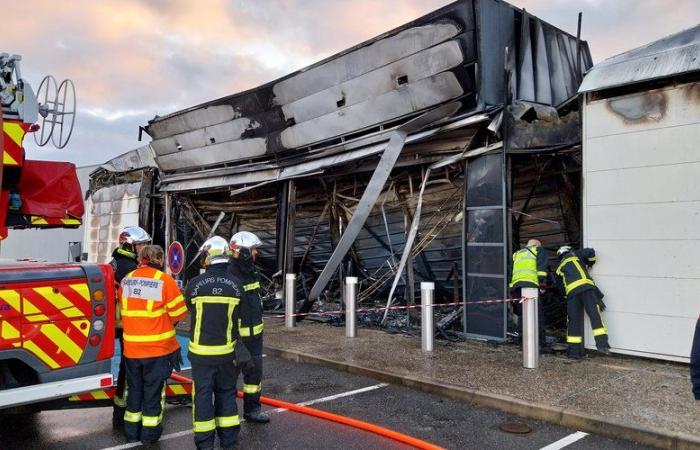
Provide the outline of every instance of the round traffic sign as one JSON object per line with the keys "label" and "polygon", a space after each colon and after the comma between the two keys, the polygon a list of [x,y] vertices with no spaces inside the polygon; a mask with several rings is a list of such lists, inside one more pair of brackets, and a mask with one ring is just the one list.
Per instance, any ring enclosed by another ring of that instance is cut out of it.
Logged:
{"label": "round traffic sign", "polygon": [[177,275],[181,272],[184,266],[185,259],[185,255],[183,246],[177,241],[173,241],[170,245],[168,249],[167,256],[167,262],[168,266],[173,274]]}

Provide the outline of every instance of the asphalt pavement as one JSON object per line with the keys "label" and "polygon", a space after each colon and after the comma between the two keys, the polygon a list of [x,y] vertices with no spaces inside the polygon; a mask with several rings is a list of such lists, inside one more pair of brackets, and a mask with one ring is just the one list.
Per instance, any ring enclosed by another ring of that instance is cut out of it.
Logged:
{"label": "asphalt pavement", "polygon": [[[294,403],[311,403],[312,407],[355,418],[401,432],[450,449],[607,449],[636,449],[649,448],[635,443],[580,433],[575,430],[535,421],[524,420],[498,411],[477,407],[398,386],[381,384],[373,380],[329,369],[266,356],[263,395]],[[0,449],[103,449],[116,450],[142,447],[128,444],[120,432],[111,428],[111,408],[94,408],[82,410],[48,411],[39,413],[30,418],[12,419],[4,416],[0,433]],[[273,417],[271,423],[266,425],[242,423],[239,448],[260,449],[400,449],[409,447],[370,433],[292,412],[268,409]],[[163,438],[152,449],[194,449],[191,430],[191,407],[168,405],[165,413]],[[529,425],[531,432],[524,434],[513,434],[501,431],[500,425],[507,422]]]}

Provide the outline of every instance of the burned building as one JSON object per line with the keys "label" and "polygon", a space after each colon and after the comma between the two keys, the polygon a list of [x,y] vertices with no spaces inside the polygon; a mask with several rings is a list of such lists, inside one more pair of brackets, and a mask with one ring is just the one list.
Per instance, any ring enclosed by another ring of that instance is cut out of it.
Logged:
{"label": "burned building", "polygon": [[[375,38],[263,86],[153,119],[144,128],[153,140],[148,146],[116,159],[93,174],[91,205],[103,215],[91,219],[95,253],[100,255],[116,240],[118,208],[154,232],[161,244],[177,240],[186,246],[190,261],[214,224],[217,233],[228,236],[238,230],[254,230],[265,242],[260,263],[272,298],[286,273],[297,273],[299,297],[307,310],[317,303],[339,302],[344,276],[359,276],[361,304],[415,303],[417,282],[435,281],[438,302],[475,302],[508,297],[507,282],[511,250],[529,237],[540,237],[547,247],[580,242],[580,127],[576,94],[584,72],[593,65],[586,42],[499,0],[460,0]],[[452,315],[463,334],[504,341],[507,330],[507,304],[472,304]],[[552,312],[553,321],[564,314],[561,303]],[[183,276],[187,278],[199,269],[192,263]],[[141,196],[127,199],[128,187]]]}

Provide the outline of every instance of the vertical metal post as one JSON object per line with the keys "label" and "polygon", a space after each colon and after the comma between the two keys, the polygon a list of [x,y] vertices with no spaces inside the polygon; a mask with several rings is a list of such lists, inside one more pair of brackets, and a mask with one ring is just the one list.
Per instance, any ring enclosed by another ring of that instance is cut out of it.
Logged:
{"label": "vertical metal post", "polygon": [[[171,243],[171,194],[166,192],[164,195],[165,222],[165,233],[164,237],[165,243],[164,242],[166,252]],[[168,274],[172,274],[171,269],[166,265],[166,271]]]}
{"label": "vertical metal post", "polygon": [[433,310],[434,292],[435,286],[433,282],[421,282],[421,326],[421,333],[422,351],[427,352],[432,352],[434,349],[434,319]]}
{"label": "vertical metal post", "polygon": [[522,340],[523,344],[523,367],[530,369],[538,369],[539,357],[538,295],[539,292],[537,288],[521,288],[521,296],[525,298],[522,304],[523,336]]}
{"label": "vertical metal post", "polygon": [[294,315],[296,311],[296,275],[293,273],[287,273],[285,279],[285,328],[294,328],[296,325],[296,318]]}
{"label": "vertical metal post", "polygon": [[345,290],[346,328],[346,337],[353,338],[357,336],[356,311],[356,301],[358,281],[358,277],[346,277],[345,282],[346,286]]}

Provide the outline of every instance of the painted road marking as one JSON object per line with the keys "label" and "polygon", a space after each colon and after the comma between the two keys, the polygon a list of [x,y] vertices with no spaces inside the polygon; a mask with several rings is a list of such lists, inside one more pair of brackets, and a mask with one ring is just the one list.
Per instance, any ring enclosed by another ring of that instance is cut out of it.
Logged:
{"label": "painted road marking", "polygon": [[577,432],[567,436],[539,450],[558,450],[570,445],[575,442],[588,436],[588,433],[577,431]]}
{"label": "painted road marking", "polygon": [[[375,385],[330,396],[299,403],[300,406],[308,406],[314,404],[330,401],[340,398],[351,396],[357,394],[371,391],[388,386],[388,384],[382,383]],[[173,433],[162,436],[158,442],[162,441],[174,439],[192,434],[192,429],[182,431]],[[141,442],[135,442],[101,449],[103,450],[123,450],[138,447],[142,445]],[[274,413],[288,411],[282,407],[264,412],[271,414]],[[241,422],[246,421],[241,418]]]}

